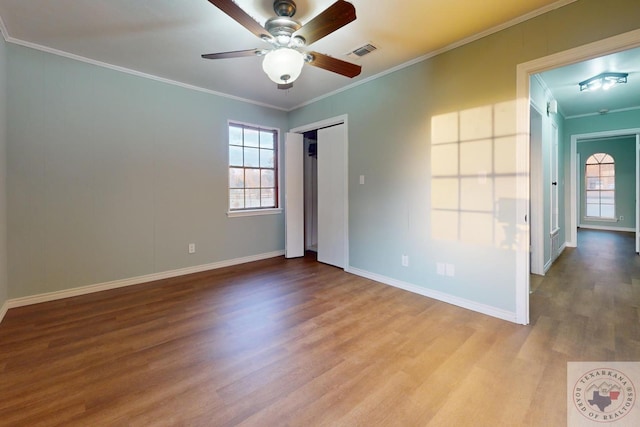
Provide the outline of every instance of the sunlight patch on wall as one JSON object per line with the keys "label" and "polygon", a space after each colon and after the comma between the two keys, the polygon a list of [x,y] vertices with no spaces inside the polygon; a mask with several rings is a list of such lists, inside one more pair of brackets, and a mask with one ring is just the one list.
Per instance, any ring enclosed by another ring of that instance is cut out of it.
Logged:
{"label": "sunlight patch on wall", "polygon": [[517,176],[527,171],[518,171],[516,157],[516,101],[502,103],[434,116],[431,121],[431,164],[432,180],[431,203],[431,237],[436,240],[459,241],[467,244],[516,250],[525,242],[521,229],[516,226],[516,208],[523,200],[517,198],[516,187]]}

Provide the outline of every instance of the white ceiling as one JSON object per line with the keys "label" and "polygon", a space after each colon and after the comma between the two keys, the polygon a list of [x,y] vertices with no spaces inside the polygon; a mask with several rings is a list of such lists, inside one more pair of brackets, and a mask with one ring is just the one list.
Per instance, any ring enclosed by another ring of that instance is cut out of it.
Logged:
{"label": "white ceiling", "polygon": [[[262,71],[260,57],[208,60],[201,59],[200,54],[265,47],[265,44],[206,0],[55,0],[0,0],[0,14],[3,32],[9,41],[54,50],[215,92],[289,110],[317,98],[370,78],[546,11],[571,3],[576,0],[446,0],[427,0],[383,1],[351,0],[356,9],[357,20],[311,45],[309,49],[363,65],[361,76],[351,79],[307,65],[291,90],[278,90]],[[272,0],[236,0],[237,4],[262,24],[273,15]],[[331,5],[335,0],[298,0],[295,18],[304,23]],[[356,61],[346,57],[346,53],[367,42],[373,42],[380,49]],[[543,77],[552,91],[570,87],[565,77],[548,72]],[[567,113],[574,109],[564,102],[572,97],[563,95],[556,96]],[[584,73],[572,80],[581,81]]]}

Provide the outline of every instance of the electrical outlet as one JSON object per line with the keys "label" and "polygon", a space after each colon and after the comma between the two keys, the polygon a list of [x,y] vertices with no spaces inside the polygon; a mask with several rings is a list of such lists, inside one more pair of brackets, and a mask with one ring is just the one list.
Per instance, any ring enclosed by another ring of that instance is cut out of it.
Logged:
{"label": "electrical outlet", "polygon": [[402,255],[402,266],[404,267],[408,267],[409,265],[409,256],[407,255]]}
{"label": "electrical outlet", "polygon": [[190,243],[188,246],[188,253],[190,254],[194,254],[196,251],[196,247],[195,243]]}

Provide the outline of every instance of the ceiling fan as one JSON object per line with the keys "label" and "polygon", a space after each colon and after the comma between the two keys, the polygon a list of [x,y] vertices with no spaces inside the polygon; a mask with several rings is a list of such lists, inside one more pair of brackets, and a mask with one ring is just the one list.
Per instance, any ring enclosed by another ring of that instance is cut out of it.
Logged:
{"label": "ceiling fan", "polygon": [[293,0],[275,0],[272,6],[277,16],[267,19],[264,27],[244,11],[232,0],[209,0],[209,2],[218,8],[262,40],[272,46],[266,49],[257,48],[253,49],[207,54],[201,56],[205,59],[219,59],[254,56],[264,56],[263,69],[272,81],[278,84],[278,89],[288,89],[299,76],[305,62],[311,65],[352,78],[360,74],[361,66],[337,59],[327,55],[312,51],[304,51],[305,47],[328,35],[356,19],[355,8],[350,2],[339,0],[304,25],[293,19],[297,7]]}

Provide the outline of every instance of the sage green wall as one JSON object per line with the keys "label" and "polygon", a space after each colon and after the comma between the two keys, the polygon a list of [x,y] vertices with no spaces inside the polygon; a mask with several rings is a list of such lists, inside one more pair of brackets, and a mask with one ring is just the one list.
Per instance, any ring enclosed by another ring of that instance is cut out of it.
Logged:
{"label": "sage green wall", "polygon": [[584,134],[623,129],[636,129],[640,128],[640,109],[620,112],[615,112],[607,114],[576,118],[566,120],[565,126],[564,137],[565,149],[568,151],[564,154],[569,155],[571,136],[574,135]]}
{"label": "sage green wall", "polygon": [[[290,128],[296,127],[348,113],[349,133],[349,254],[351,267],[421,287],[442,292],[509,312],[515,312],[516,247],[523,249],[527,231],[516,224],[515,205],[527,202],[515,194],[515,182],[518,173],[515,151],[515,130],[516,68],[518,64],[638,28],[640,24],[640,3],[635,0],[613,1],[581,0],[412,66],[300,108],[290,113]],[[455,265],[455,277],[448,277],[436,274],[438,261]],[[476,141],[459,132],[460,125],[478,134]],[[457,157],[465,151],[476,155],[476,170],[473,161]],[[410,255],[410,267],[400,267],[402,253]],[[358,175],[366,175],[365,185],[358,185]]]}
{"label": "sage green wall", "polygon": [[[287,130],[287,113],[187,89],[87,64],[8,43],[8,196],[9,298],[16,298],[276,251],[285,249],[283,214],[242,218],[227,218],[227,123],[229,119]],[[196,242],[197,253],[188,255],[187,245]]]}
{"label": "sage green wall", "polygon": [[6,68],[7,60],[6,45],[0,33],[0,311],[8,298],[7,261],[7,202],[6,198],[7,184],[7,172],[6,158],[7,142],[6,118],[7,94],[7,81]]}
{"label": "sage green wall", "polygon": [[[563,151],[566,159],[570,158],[571,146],[571,139],[572,135],[577,135],[617,130],[630,129],[636,129],[640,128],[640,110],[631,110],[629,111],[617,112],[601,115],[576,118],[566,120],[563,135]],[[570,221],[570,213],[568,209],[565,213],[566,223]],[[631,223],[630,227],[635,228],[635,223]],[[580,224],[580,221],[575,222]]]}
{"label": "sage green wall", "polygon": [[[580,203],[580,210],[581,214],[579,224],[584,225],[593,225],[598,227],[635,229],[635,223],[636,213],[635,209],[636,187],[636,158],[635,154],[636,146],[636,138],[634,137],[615,138],[602,140],[578,141],[577,146],[577,151],[580,155],[581,164],[579,165],[581,186]],[[589,221],[584,218],[585,196],[584,192],[585,174],[584,164],[590,155],[603,152],[609,154],[613,157],[615,164],[615,189],[616,217],[624,216],[624,220],[616,222]]]}

